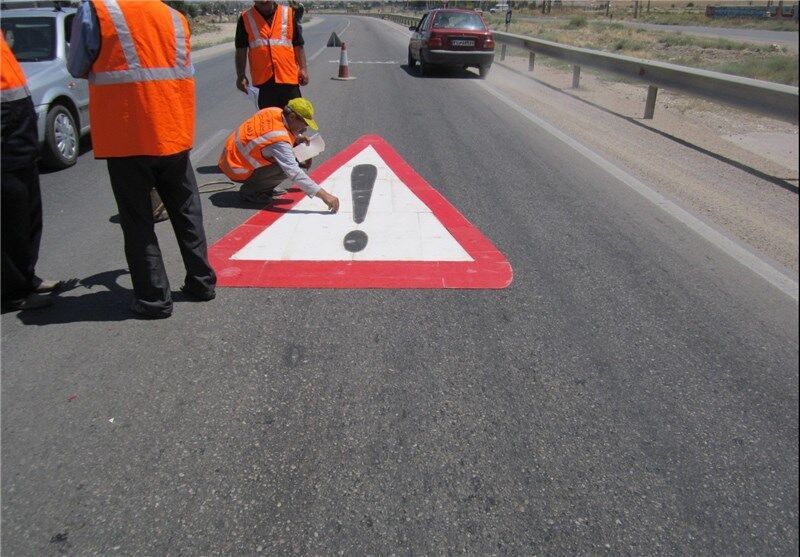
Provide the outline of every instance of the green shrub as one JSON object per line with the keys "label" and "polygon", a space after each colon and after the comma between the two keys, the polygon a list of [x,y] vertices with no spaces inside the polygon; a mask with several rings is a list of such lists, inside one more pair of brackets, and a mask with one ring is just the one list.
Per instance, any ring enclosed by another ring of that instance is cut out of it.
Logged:
{"label": "green shrub", "polygon": [[714,69],[718,71],[725,73],[762,80],[789,85],[798,85],[798,69],[797,58],[790,56],[774,56],[765,60],[748,60],[723,64]]}
{"label": "green shrub", "polygon": [[640,41],[628,38],[623,38],[616,41],[613,45],[613,51],[639,51],[644,50],[648,47],[648,43],[644,41]]}
{"label": "green shrub", "polygon": [[563,27],[565,29],[577,29],[582,28],[587,26],[588,22],[586,16],[575,16],[570,19]]}
{"label": "green shrub", "polygon": [[710,38],[694,37],[676,33],[674,34],[666,34],[659,38],[659,42],[667,47],[682,46],[694,46],[705,49],[732,50],[737,51],[749,49],[759,49],[746,43],[736,42],[723,38]]}

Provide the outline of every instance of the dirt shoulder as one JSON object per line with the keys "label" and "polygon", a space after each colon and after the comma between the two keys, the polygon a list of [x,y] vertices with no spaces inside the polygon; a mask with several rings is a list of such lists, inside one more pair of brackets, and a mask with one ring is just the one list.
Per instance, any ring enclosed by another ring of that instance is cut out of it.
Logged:
{"label": "dirt shoulder", "polygon": [[796,275],[798,269],[798,126],[684,95],[660,90],[654,119],[648,121],[642,118],[647,91],[645,86],[620,82],[612,77],[586,71],[582,72],[580,89],[571,90],[572,71],[537,64],[532,76],[527,70],[527,56],[509,56],[502,63],[497,60],[488,81],[529,110],[553,124],[649,185],[732,235]]}
{"label": "dirt shoulder", "polygon": [[227,42],[233,42],[235,35],[236,21],[213,24],[216,29],[193,34],[192,37],[192,50],[199,50]]}

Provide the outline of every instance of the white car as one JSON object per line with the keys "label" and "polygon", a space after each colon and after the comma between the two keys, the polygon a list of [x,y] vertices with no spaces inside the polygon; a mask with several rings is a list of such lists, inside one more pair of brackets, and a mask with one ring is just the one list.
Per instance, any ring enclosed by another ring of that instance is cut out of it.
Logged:
{"label": "white car", "polygon": [[33,8],[29,9],[4,9],[0,22],[5,38],[25,72],[38,118],[38,131],[43,161],[48,167],[63,168],[74,165],[78,158],[81,136],[89,133],[89,104],[88,85],[86,80],[72,78],[67,69],[66,65],[71,27],[76,11],[72,8]]}

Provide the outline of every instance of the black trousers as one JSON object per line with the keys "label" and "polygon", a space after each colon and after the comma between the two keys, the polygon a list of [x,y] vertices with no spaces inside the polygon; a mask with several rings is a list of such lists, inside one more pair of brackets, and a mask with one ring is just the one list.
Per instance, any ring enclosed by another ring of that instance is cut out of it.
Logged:
{"label": "black trousers", "polygon": [[189,150],[175,155],[163,156],[138,156],[107,159],[111,184],[117,204],[124,238],[125,252],[131,275],[135,297],[145,310],[154,314],[171,314],[172,304],[170,287],[154,228],[150,192],[153,187],[158,191],[168,213],[181,253],[186,272],[185,287],[196,293],[214,292],[216,276],[208,261],[206,240],[202,218],[202,208],[196,181],[189,157]]}
{"label": "black trousers", "polygon": [[3,170],[0,184],[2,191],[1,203],[2,233],[2,303],[25,298],[32,293],[42,231],[42,207],[38,171],[35,163],[31,163],[28,167],[9,171]]}
{"label": "black trousers", "polygon": [[285,84],[275,84],[274,79],[258,86],[259,92],[258,103],[259,109],[273,107],[284,108],[289,101],[295,98],[302,97],[299,85]]}

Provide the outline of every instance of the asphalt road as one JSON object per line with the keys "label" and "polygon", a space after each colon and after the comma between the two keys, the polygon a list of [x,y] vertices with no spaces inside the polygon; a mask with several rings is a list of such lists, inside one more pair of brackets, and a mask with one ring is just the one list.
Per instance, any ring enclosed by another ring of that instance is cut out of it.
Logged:
{"label": "asphalt road", "polygon": [[[130,285],[105,165],[86,152],[74,168],[42,176],[46,224],[39,266],[41,276],[78,280],[49,310],[2,315],[2,541],[5,554],[216,554],[563,553],[794,554],[798,552],[798,305],[787,296],[498,99],[489,95],[471,70],[423,78],[405,68],[407,32],[383,21],[332,16],[306,29],[311,81],[303,93],[315,103],[327,146],[322,162],[367,133],[378,134],[504,253],[514,268],[514,282],[505,290],[338,290],[221,288],[212,303],[178,301],[172,318],[155,322],[132,320],[127,308]],[[234,88],[232,51],[198,60],[197,172],[200,183],[218,178],[212,169],[225,134],[251,113],[251,105]],[[239,204],[234,191],[204,195],[206,230],[212,243],[256,212]],[[333,29],[347,41],[354,82],[332,82],[339,50],[322,48]],[[182,267],[168,224],[157,224],[174,291],[181,285]]]}

